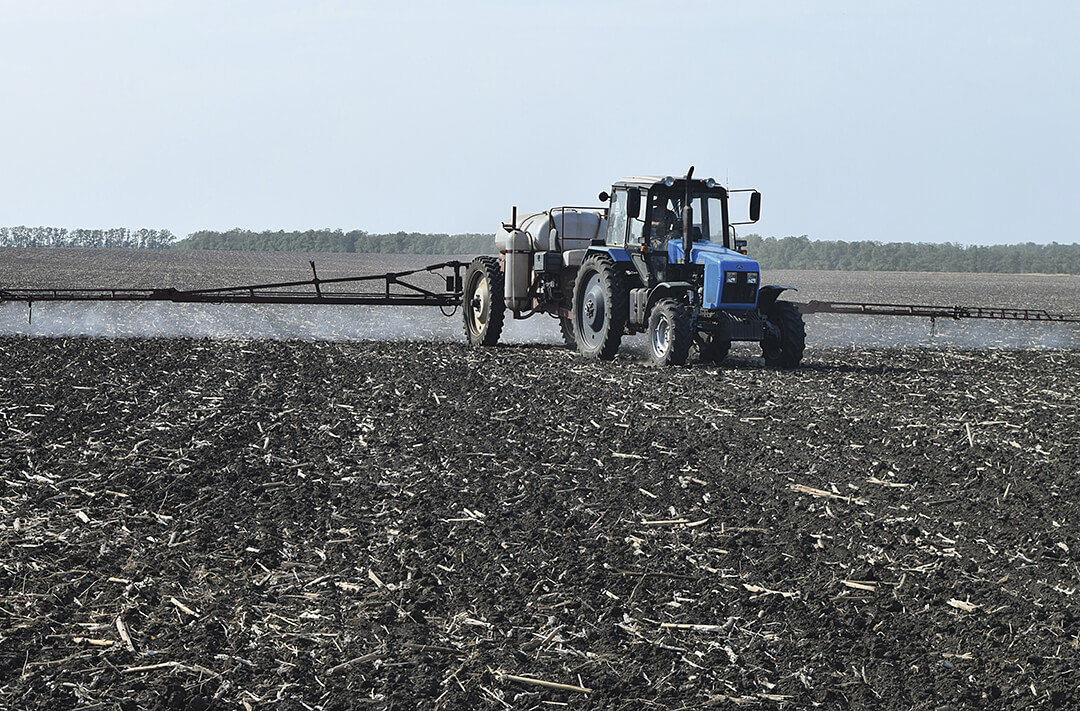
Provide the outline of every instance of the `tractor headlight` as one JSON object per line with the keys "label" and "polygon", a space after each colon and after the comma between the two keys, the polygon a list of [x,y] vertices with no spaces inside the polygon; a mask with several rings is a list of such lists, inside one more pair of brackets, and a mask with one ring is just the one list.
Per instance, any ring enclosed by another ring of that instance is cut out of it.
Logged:
{"label": "tractor headlight", "polygon": [[705,180],[705,187],[708,189],[712,189],[716,186],[716,182],[713,178],[709,178]]}
{"label": "tractor headlight", "polygon": [[663,184],[667,187],[673,187],[675,180],[672,176],[668,176],[663,179]]}
{"label": "tractor headlight", "polygon": [[749,272],[747,275],[747,284],[757,284],[759,277],[759,273],[755,272]]}
{"label": "tractor headlight", "polygon": [[737,272],[730,271],[725,273],[725,282],[731,284],[737,283]]}

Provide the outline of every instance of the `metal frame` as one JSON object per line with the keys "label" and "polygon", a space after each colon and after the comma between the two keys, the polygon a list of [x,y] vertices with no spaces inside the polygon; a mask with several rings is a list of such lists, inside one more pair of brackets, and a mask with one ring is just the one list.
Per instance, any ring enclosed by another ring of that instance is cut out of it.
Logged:
{"label": "metal frame", "polygon": [[[462,270],[469,265],[459,261],[449,261],[413,270],[366,276],[319,279],[314,262],[309,262],[314,277],[309,280],[206,289],[182,290],[171,288],[158,289],[58,288],[26,288],[0,289],[0,302],[11,301],[28,303],[58,301],[166,301],[184,303],[308,304],[397,306],[404,305],[455,307],[462,303]],[[446,274],[446,291],[436,292],[406,280],[411,275],[452,269],[452,274]],[[384,284],[380,291],[338,291],[326,286],[380,281]],[[314,292],[300,287],[312,287]]]}
{"label": "metal frame", "polygon": [[915,305],[843,302],[814,301],[796,304],[802,314],[829,313],[836,314],[882,316],[910,316],[934,318],[973,318],[1070,323],[1080,323],[1080,314],[1062,313],[1051,313],[1041,309],[1027,309],[1003,307],[988,308],[984,307]]}

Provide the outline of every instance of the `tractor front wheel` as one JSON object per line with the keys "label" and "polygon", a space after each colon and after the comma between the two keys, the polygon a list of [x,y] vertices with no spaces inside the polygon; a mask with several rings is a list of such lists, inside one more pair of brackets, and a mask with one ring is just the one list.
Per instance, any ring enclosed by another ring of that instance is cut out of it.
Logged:
{"label": "tractor front wheel", "polygon": [[465,273],[463,298],[464,328],[469,344],[475,346],[492,346],[497,344],[503,327],[505,313],[504,290],[504,276],[497,259],[492,257],[477,257],[471,263]]}
{"label": "tractor front wheel", "polygon": [[624,283],[623,275],[609,258],[602,256],[590,256],[582,262],[575,282],[573,302],[573,322],[575,339],[578,350],[585,358],[597,360],[610,360],[614,358],[620,345],[628,314],[628,298]]}
{"label": "tractor front wheel", "polygon": [[662,366],[675,365],[684,365],[687,361],[693,338],[693,328],[690,314],[685,305],[673,299],[665,299],[658,302],[650,313],[648,327],[650,360],[653,364]]}
{"label": "tractor front wheel", "polygon": [[769,366],[784,369],[794,369],[800,364],[805,348],[805,327],[802,315],[794,303],[777,300],[765,315],[772,327],[761,343],[765,363]]}

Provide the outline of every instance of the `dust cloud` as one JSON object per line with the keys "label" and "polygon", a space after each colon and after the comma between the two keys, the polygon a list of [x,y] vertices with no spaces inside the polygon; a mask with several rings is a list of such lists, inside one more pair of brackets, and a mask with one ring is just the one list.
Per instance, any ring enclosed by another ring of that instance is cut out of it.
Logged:
{"label": "dust cloud", "polygon": [[[0,304],[0,335],[22,335],[40,337],[175,337],[225,339],[321,340],[330,341],[364,340],[461,342],[464,338],[460,309],[440,309],[433,307],[327,306],[320,305],[180,304],[165,302],[42,302],[34,304],[30,323],[27,305],[11,302]],[[874,348],[911,347],[1031,349],[1080,348],[1080,326],[1063,324],[967,319],[960,320],[899,317],[814,314],[806,317],[807,346]],[[542,314],[523,320],[512,320],[508,314],[501,342],[513,344],[562,344],[558,320]],[[641,337],[624,338],[624,349],[627,355],[645,351]]]}
{"label": "dust cloud", "polygon": [[826,347],[886,348],[893,347],[930,347],[972,349],[1031,349],[1080,348],[1080,328],[1076,324],[975,319],[935,319],[901,316],[877,316],[822,314],[813,314],[805,317],[808,345]]}
{"label": "dust cloud", "polygon": [[[167,302],[42,302],[34,304],[31,315],[25,303],[0,303],[0,335],[23,335],[39,337],[176,337],[221,339],[390,340],[460,341],[464,338],[461,310],[433,307],[409,307],[248,304],[178,304]],[[538,314],[529,320],[515,321],[507,320],[503,340],[514,343],[562,343],[557,320]]]}

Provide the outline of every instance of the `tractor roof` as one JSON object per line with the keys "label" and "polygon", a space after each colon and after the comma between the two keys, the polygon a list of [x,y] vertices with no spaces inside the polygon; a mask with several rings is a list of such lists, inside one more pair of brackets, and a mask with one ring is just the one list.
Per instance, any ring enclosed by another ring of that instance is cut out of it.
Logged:
{"label": "tractor roof", "polygon": [[618,180],[613,184],[618,185],[651,186],[661,182],[664,180],[664,176],[629,176]]}
{"label": "tractor roof", "polygon": [[[651,187],[660,185],[665,181],[667,176],[629,176],[618,180],[612,185],[616,186]],[[683,178],[673,176],[676,183],[682,183]],[[704,183],[704,179],[695,179],[691,182],[698,183]]]}

